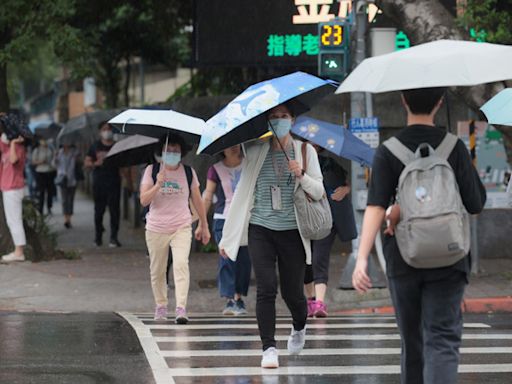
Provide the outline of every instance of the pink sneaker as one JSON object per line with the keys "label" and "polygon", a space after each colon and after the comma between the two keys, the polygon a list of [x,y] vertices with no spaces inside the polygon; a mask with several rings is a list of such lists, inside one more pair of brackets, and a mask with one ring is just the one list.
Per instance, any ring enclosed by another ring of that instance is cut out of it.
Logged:
{"label": "pink sneaker", "polygon": [[307,299],[307,305],[308,313],[308,317],[313,317],[315,313],[316,307],[316,301],[312,299]]}
{"label": "pink sneaker", "polygon": [[157,321],[163,321],[167,320],[167,315],[168,313],[167,306],[163,305],[157,305],[155,309],[154,320]]}
{"label": "pink sneaker", "polygon": [[326,305],[321,301],[316,301],[316,304],[314,310],[314,316],[318,318],[324,318],[328,316],[327,309]]}

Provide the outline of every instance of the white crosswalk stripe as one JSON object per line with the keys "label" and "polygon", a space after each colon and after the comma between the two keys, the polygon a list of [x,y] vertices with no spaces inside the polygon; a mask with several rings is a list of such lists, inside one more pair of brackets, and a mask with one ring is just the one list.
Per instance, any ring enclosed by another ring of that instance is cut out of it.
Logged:
{"label": "white crosswalk stripe", "polygon": [[[342,316],[308,320],[306,345],[300,356],[289,356],[286,350],[286,343],[291,326],[291,318],[279,316],[276,322],[276,338],[280,359],[280,368],[272,370],[260,369],[261,346],[256,319],[252,317],[222,317],[212,314],[192,316],[188,325],[176,325],[173,321],[155,322],[150,314],[136,314],[120,313],[132,326],[137,333],[153,371],[157,384],[189,383],[194,378],[206,378],[201,382],[232,383],[232,377],[244,378],[250,383],[250,378],[262,377],[258,382],[282,383],[288,378],[302,376],[323,379],[317,382],[338,382],[341,375],[348,379],[362,375],[373,376],[367,382],[396,383],[400,372],[400,339],[394,318],[390,316]],[[494,328],[485,322],[466,322],[463,340],[459,370],[461,375],[470,375],[474,382],[489,382],[486,375],[509,375],[512,371],[512,329]]]}

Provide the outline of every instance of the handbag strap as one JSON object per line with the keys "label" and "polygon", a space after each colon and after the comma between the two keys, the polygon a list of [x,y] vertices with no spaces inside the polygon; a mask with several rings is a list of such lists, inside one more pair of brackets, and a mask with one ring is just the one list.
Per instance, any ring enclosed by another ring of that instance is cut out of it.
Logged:
{"label": "handbag strap", "polygon": [[302,168],[306,173],[307,167],[307,152],[306,154],[307,147],[307,143],[305,142],[303,142],[301,147],[302,159]]}

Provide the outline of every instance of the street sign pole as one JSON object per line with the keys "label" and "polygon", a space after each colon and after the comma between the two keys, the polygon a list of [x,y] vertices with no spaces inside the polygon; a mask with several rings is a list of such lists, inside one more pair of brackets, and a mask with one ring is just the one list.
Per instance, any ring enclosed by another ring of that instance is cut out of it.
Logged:
{"label": "street sign pole", "polygon": [[[342,289],[353,289],[352,282],[352,274],[355,267],[359,245],[364,211],[366,205],[367,189],[365,171],[363,167],[359,164],[351,162],[351,196],[358,233],[358,237],[352,241],[352,251],[343,270],[340,282],[338,287]],[[363,61],[366,55],[366,38],[367,16],[366,12],[367,6],[366,1],[353,1],[353,5],[352,10],[355,15],[356,31],[356,48],[352,66],[354,68]],[[366,109],[368,100],[364,93],[353,93],[351,95],[351,115],[352,119],[362,118],[369,115]],[[372,286],[377,288],[386,286],[386,279],[382,272],[374,261],[372,254],[368,261],[368,272],[372,282]]]}

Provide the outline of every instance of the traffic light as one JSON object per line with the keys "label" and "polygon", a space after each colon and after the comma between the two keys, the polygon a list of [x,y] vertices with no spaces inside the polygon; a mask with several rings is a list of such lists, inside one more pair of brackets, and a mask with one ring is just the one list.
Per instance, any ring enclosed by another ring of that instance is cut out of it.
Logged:
{"label": "traffic light", "polygon": [[349,23],[343,20],[335,20],[323,23],[319,23],[319,41],[318,70],[319,76],[326,77],[336,80],[342,81],[348,73],[349,37]]}

